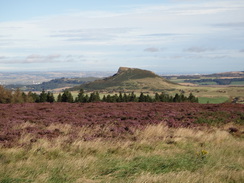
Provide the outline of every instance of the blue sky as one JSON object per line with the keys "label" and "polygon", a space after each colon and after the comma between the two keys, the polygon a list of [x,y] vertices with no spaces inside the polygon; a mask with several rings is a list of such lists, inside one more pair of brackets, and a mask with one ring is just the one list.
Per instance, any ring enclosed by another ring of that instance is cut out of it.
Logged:
{"label": "blue sky", "polygon": [[207,73],[244,70],[244,0],[238,0],[143,0],[91,0],[87,1],[77,0],[0,0],[0,71],[83,71],[116,71],[120,66],[141,68],[151,70],[158,73]]}

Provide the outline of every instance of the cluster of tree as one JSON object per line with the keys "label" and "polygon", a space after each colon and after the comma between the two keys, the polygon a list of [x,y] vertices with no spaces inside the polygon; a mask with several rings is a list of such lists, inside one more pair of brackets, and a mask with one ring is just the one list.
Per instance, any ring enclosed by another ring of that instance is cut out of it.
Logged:
{"label": "cluster of tree", "polygon": [[14,91],[13,91],[6,89],[2,86],[0,86],[0,103],[21,103],[30,102],[34,102],[33,97],[31,92],[30,92],[27,94],[23,92],[19,89],[18,89]]}
{"label": "cluster of tree", "polygon": [[18,89],[14,91],[9,90],[4,88],[5,87],[0,86],[0,103],[21,103],[30,102],[28,103],[34,102],[38,103],[47,102],[67,102],[71,103],[76,102],[86,103],[93,102],[198,102],[198,98],[197,98],[191,93],[188,97],[183,95],[184,94],[175,94],[175,96],[169,96],[168,94],[162,93],[161,94],[155,93],[155,96],[153,97],[147,94],[141,93],[138,97],[132,92],[128,94],[120,92],[119,94],[109,95],[104,95],[101,100],[100,95],[98,92],[93,92],[89,94],[85,94],[84,90],[80,89],[78,96],[74,98],[69,90],[64,90],[62,94],[61,92],[58,96],[56,100],[53,94],[54,93],[44,91],[44,89],[40,94],[29,92],[27,94],[23,92]]}
{"label": "cluster of tree", "polygon": [[[198,98],[196,97],[191,93],[190,94],[188,97],[183,94],[175,94],[175,96],[169,96],[169,95],[162,92],[161,94],[155,93],[154,97],[151,96],[147,94],[141,93],[138,97],[132,92],[128,94],[120,92],[119,94],[110,95],[104,95],[101,100],[99,93],[98,92],[94,92],[90,94],[90,96],[87,94],[85,94],[83,89],[81,89],[78,95],[74,101],[77,102],[87,103],[88,102],[96,102],[100,101],[105,102],[113,102],[111,103],[120,102],[198,102]],[[58,98],[62,99],[62,95],[60,94]],[[68,90],[67,93],[71,94]],[[58,101],[60,101],[65,102],[63,101],[58,99]]]}
{"label": "cluster of tree", "polygon": [[232,83],[230,82],[239,81],[244,81],[244,78],[234,78],[230,79],[208,79],[192,80],[184,80],[184,82],[192,83],[196,83],[199,84],[197,83],[208,82],[215,82],[219,85],[228,85]]}

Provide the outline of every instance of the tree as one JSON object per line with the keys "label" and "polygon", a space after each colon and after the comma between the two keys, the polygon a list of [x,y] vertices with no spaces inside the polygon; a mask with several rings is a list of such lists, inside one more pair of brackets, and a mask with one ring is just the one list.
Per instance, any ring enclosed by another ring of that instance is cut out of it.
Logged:
{"label": "tree", "polygon": [[103,102],[107,102],[105,101],[107,100],[105,94],[102,99]]}
{"label": "tree", "polygon": [[142,91],[139,97],[139,100],[137,101],[141,102],[145,102],[145,97]]}
{"label": "tree", "polygon": [[160,97],[158,93],[155,93],[154,101],[157,102],[161,101],[160,100]]}
{"label": "tree", "polygon": [[47,100],[46,101],[51,103],[55,102],[55,99],[53,93],[49,92],[47,94]]}
{"label": "tree", "polygon": [[13,103],[23,103],[24,102],[23,93],[19,88],[16,90],[15,90],[12,96],[13,97],[12,100]]}
{"label": "tree", "polygon": [[62,96],[59,92],[59,94],[57,98],[57,102],[62,102]]}
{"label": "tree", "polygon": [[191,93],[190,92],[188,99],[189,102],[196,102],[197,103],[198,102],[198,98],[197,98]]}
{"label": "tree", "polygon": [[178,93],[176,93],[173,99],[173,102],[180,102],[180,95],[179,97]]}
{"label": "tree", "polygon": [[95,92],[91,93],[89,98],[89,102],[96,102],[100,101],[100,97],[98,92]]}
{"label": "tree", "polygon": [[40,102],[40,96],[38,94],[34,93],[29,92],[31,93],[30,94],[33,100],[33,102],[38,103]]}
{"label": "tree", "polygon": [[129,100],[131,102],[137,102],[137,98],[135,94],[134,93],[133,91],[130,95]]}
{"label": "tree", "polygon": [[180,101],[183,102],[187,101],[187,96],[186,98],[182,92],[180,95]]}
{"label": "tree", "polygon": [[110,95],[107,95],[106,100],[106,102],[111,102],[112,100]]}
{"label": "tree", "polygon": [[129,100],[128,97],[126,93],[124,93],[123,97],[123,101],[126,102],[130,101]]}
{"label": "tree", "polygon": [[42,91],[39,97],[40,97],[40,102],[47,102],[47,94],[43,89]]}
{"label": "tree", "polygon": [[78,96],[77,96],[75,101],[78,102],[84,102],[84,90],[82,89],[80,89]]}
{"label": "tree", "polygon": [[169,95],[162,92],[161,93],[159,96],[161,102],[170,102],[170,98]]}
{"label": "tree", "polygon": [[2,86],[0,86],[0,103],[11,103],[12,97],[12,95],[11,91],[6,89]]}
{"label": "tree", "polygon": [[153,99],[151,98],[152,97],[147,94],[144,98],[146,99],[144,99],[146,103],[147,102],[153,102]]}
{"label": "tree", "polygon": [[35,99],[33,98],[33,94],[30,90],[27,95],[27,99],[26,102],[31,103],[35,102]]}
{"label": "tree", "polygon": [[89,98],[88,94],[86,94],[83,100],[84,104],[85,103],[89,102]]}
{"label": "tree", "polygon": [[113,100],[111,101],[115,102],[119,102],[119,97],[116,93],[113,97]]}
{"label": "tree", "polygon": [[70,91],[68,90],[64,90],[63,95],[62,93],[61,100],[62,102],[66,102],[73,103],[74,102],[73,97]]}
{"label": "tree", "polygon": [[118,102],[124,102],[124,99],[121,91],[120,93],[119,91]]}

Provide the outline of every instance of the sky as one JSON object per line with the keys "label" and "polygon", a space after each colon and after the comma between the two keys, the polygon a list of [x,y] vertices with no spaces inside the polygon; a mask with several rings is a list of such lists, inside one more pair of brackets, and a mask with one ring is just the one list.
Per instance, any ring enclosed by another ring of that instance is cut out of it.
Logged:
{"label": "sky", "polygon": [[88,0],[0,0],[0,72],[9,71],[108,71],[115,71],[121,66],[145,69],[164,74],[211,73],[233,71],[244,71],[244,0],[238,0]]}

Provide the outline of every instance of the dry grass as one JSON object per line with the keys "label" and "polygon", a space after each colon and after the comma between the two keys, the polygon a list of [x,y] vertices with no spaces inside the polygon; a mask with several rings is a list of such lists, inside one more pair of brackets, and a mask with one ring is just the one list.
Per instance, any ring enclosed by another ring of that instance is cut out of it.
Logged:
{"label": "dry grass", "polygon": [[[115,182],[156,183],[167,182],[171,183],[186,182],[217,182],[244,182],[244,146],[243,139],[235,137],[225,131],[218,129],[210,129],[201,130],[181,128],[177,129],[169,128],[163,125],[149,126],[143,130],[135,132],[136,139],[118,139],[105,141],[100,139],[85,141],[81,138],[68,143],[69,134],[72,132],[72,126],[50,125],[48,129],[52,130],[57,129],[64,132],[64,136],[50,140],[44,139],[40,139],[36,142],[30,143],[31,135],[21,136],[19,144],[31,144],[20,147],[6,148],[0,148],[0,182],[57,182],[59,183],[66,182],[82,183]],[[91,132],[91,129],[85,128],[80,128],[80,137],[85,133]]]}

